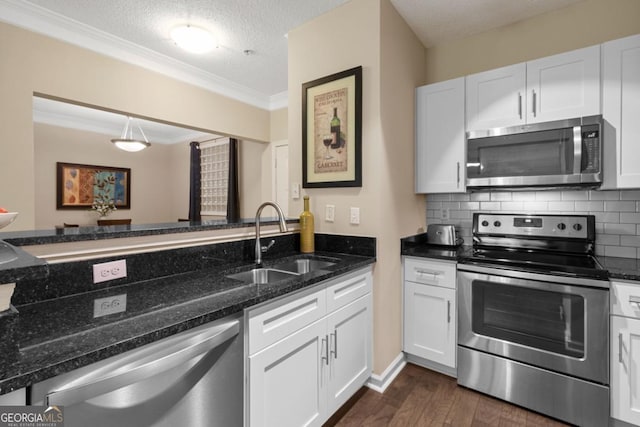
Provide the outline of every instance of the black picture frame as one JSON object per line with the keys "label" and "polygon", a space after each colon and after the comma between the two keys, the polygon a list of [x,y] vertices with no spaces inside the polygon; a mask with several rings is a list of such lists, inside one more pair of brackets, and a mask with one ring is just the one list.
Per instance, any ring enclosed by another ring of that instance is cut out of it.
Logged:
{"label": "black picture frame", "polygon": [[362,66],[352,68],[302,84],[302,144],[303,188],[352,187],[362,187]]}

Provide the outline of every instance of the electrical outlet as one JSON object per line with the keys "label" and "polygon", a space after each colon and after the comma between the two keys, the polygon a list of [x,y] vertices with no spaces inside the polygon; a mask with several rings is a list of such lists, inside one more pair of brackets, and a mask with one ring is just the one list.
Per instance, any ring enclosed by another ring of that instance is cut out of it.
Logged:
{"label": "electrical outlet", "polygon": [[94,299],[94,312],[93,317],[95,318],[118,313],[125,312],[126,310],[126,294],[119,295],[102,298]]}
{"label": "electrical outlet", "polygon": [[335,218],[335,205],[326,205],[325,212],[325,220],[328,222],[334,222]]}
{"label": "electrical outlet", "polygon": [[350,224],[357,225],[360,223],[360,211],[358,207],[351,207],[350,210]]}
{"label": "electrical outlet", "polygon": [[93,284],[125,277],[127,277],[126,260],[123,259],[104,263],[94,264],[93,267]]}
{"label": "electrical outlet", "polygon": [[448,208],[442,208],[441,210],[440,219],[444,220],[448,220],[450,217],[450,213]]}

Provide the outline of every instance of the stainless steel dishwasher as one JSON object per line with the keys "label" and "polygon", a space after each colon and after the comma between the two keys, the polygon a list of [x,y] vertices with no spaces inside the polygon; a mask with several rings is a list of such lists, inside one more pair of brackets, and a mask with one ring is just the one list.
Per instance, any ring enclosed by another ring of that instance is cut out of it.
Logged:
{"label": "stainless steel dishwasher", "polygon": [[186,426],[192,427],[243,426],[243,328],[241,317],[234,316],[218,320],[73,371],[38,383],[31,388],[31,404],[36,405],[63,405],[65,426],[69,427]]}

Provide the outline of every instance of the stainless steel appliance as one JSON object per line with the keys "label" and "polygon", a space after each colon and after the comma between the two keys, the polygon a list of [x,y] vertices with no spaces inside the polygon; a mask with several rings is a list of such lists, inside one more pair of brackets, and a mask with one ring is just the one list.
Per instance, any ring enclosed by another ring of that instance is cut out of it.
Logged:
{"label": "stainless steel appliance", "polygon": [[446,224],[429,224],[427,230],[427,244],[446,246],[457,246],[463,243],[463,240],[459,237],[454,225]]}
{"label": "stainless steel appliance", "polygon": [[467,188],[512,187],[597,186],[602,183],[602,145],[601,140],[603,120],[601,115],[575,119],[477,131],[467,132]]}
{"label": "stainless steel appliance", "polygon": [[609,412],[609,284],[606,271],[602,269],[593,255],[595,236],[595,219],[589,215],[561,216],[475,213],[473,217],[473,254],[465,258],[458,266],[458,384],[463,385],[576,425],[585,426],[608,426]]}
{"label": "stainless steel appliance", "polygon": [[235,316],[215,321],[56,377],[34,385],[31,390],[31,400],[34,405],[64,405],[64,426],[92,427],[111,426],[127,427],[158,426],[222,427],[243,425],[243,393],[244,387],[242,317]]}

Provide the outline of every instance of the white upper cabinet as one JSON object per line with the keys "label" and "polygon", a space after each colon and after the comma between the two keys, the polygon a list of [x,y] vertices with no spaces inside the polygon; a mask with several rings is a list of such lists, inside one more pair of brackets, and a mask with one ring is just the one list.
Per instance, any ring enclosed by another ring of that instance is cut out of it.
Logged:
{"label": "white upper cabinet", "polygon": [[526,89],[526,64],[522,63],[467,76],[466,81],[467,130],[481,130],[516,125],[525,123]]}
{"label": "white upper cabinet", "polygon": [[600,81],[600,46],[593,46],[468,76],[466,94],[467,102],[467,131],[479,130],[532,123],[552,121],[601,114]]}
{"label": "white upper cabinet", "polygon": [[416,176],[415,189],[416,193],[465,192],[465,86],[464,77],[452,80],[423,86],[416,89]]}
{"label": "white upper cabinet", "polygon": [[603,44],[603,115],[605,120],[604,179],[603,188],[640,188],[640,128],[637,124],[640,113],[640,35],[636,35]]}
{"label": "white upper cabinet", "polygon": [[527,63],[527,100],[530,107],[527,111],[527,123],[543,122],[601,114],[600,85],[600,46],[598,45],[531,61]]}

